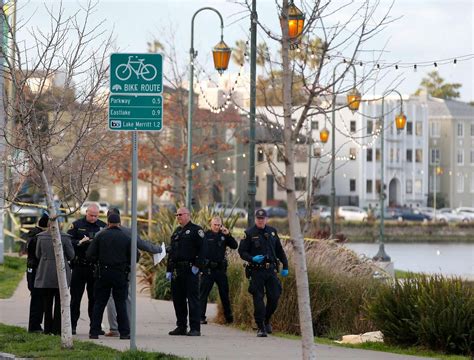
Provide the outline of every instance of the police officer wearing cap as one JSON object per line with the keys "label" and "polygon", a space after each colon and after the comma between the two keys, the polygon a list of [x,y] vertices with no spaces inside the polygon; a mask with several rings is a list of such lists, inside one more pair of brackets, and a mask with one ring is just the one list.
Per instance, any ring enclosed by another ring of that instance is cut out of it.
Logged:
{"label": "police officer wearing cap", "polygon": [[[243,260],[247,261],[246,274],[250,280],[249,291],[253,295],[254,311],[254,318],[258,328],[257,337],[266,337],[268,333],[272,333],[272,328],[270,323],[271,317],[277,308],[278,302],[282,289],[281,284],[277,276],[279,265],[278,260],[282,262],[283,268],[280,274],[284,277],[288,275],[288,261],[275,228],[271,227],[267,225],[267,212],[263,209],[258,209],[255,214],[256,216],[255,225],[245,230],[245,237],[241,240],[238,251]],[[265,306],[264,297],[266,294],[267,300]]]}
{"label": "police officer wearing cap", "polygon": [[[169,332],[169,335],[177,335],[200,336],[200,314],[199,291],[199,271],[204,267],[207,246],[203,229],[190,221],[190,210],[184,207],[180,207],[177,211],[176,215],[179,225],[172,234],[166,276],[167,280],[171,282],[171,288],[172,298],[177,320],[177,327],[173,330]],[[187,333],[187,327],[188,307],[189,309],[189,317],[190,331]]]}
{"label": "police officer wearing cap", "polygon": [[71,263],[72,267],[72,275],[70,291],[71,293],[71,312],[72,334],[76,334],[76,328],[78,320],[80,316],[80,306],[85,287],[87,291],[88,303],[88,315],[91,322],[94,304],[94,266],[90,261],[86,259],[86,252],[96,233],[105,228],[106,224],[102,221],[98,219],[99,213],[99,208],[97,204],[90,204],[87,209],[85,217],[73,222],[67,233],[72,237],[72,242],[76,256]]}
{"label": "police officer wearing cap", "polygon": [[207,324],[206,315],[207,302],[209,294],[214,284],[217,284],[221,301],[223,306],[224,314],[227,323],[233,323],[233,318],[229,295],[229,288],[227,275],[226,271],[227,269],[226,248],[237,249],[238,245],[237,241],[232,236],[227,228],[222,225],[222,219],[218,216],[214,216],[211,220],[211,229],[205,232],[205,236],[207,244],[206,266],[202,273],[200,287],[201,317],[201,324]]}
{"label": "police officer wearing cap", "polygon": [[131,237],[125,232],[120,229],[120,215],[113,213],[108,216],[108,228],[97,234],[87,250],[86,256],[89,261],[96,264],[94,289],[95,295],[93,313],[89,335],[89,339],[97,339],[101,332],[101,325],[103,314],[111,293],[112,292],[117,312],[118,329],[120,334],[120,339],[130,339],[130,326],[126,306],[126,300],[128,296],[128,277],[130,272],[131,252]]}

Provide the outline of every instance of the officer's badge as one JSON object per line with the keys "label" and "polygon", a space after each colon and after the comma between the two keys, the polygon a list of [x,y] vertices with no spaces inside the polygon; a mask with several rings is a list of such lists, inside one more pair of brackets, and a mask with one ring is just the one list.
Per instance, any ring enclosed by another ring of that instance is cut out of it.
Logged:
{"label": "officer's badge", "polygon": [[271,236],[275,236],[275,232],[270,233],[273,235]]}
{"label": "officer's badge", "polygon": [[204,232],[201,228],[199,231],[198,229],[198,233],[201,238],[204,238],[205,236]]}
{"label": "officer's badge", "polygon": [[225,239],[225,237],[223,236],[221,236],[221,240],[224,241]]}
{"label": "officer's badge", "polygon": [[188,230],[184,233],[187,235],[190,234],[190,230]]}

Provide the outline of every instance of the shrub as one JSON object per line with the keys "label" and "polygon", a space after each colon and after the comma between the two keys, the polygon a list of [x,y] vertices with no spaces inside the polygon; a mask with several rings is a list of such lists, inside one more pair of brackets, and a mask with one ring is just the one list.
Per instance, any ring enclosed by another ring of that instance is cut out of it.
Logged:
{"label": "shrub", "polygon": [[449,278],[439,275],[432,276],[411,274],[408,278],[396,281],[393,286],[383,289],[367,307],[369,315],[376,325],[384,334],[385,340],[390,343],[404,345],[420,345],[427,348],[448,353],[470,355],[474,355],[474,290],[472,285],[457,278]]}

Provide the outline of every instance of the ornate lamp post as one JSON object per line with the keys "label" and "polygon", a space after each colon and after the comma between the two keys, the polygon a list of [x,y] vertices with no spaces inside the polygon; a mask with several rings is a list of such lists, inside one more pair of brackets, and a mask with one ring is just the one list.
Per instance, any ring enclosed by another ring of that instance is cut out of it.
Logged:
{"label": "ornate lamp post", "polygon": [[223,40],[223,19],[220,13],[215,9],[211,7],[203,7],[195,12],[192,18],[191,27],[190,67],[189,84],[188,113],[188,119],[187,124],[188,130],[187,153],[187,178],[186,201],[186,205],[190,210],[192,207],[192,172],[193,168],[192,159],[192,123],[193,107],[194,93],[193,89],[194,69],[194,60],[197,54],[194,49],[194,21],[197,14],[204,10],[210,10],[214,12],[219,16],[221,25],[221,40],[213,49],[213,57],[215,69],[221,74],[227,69],[230,59],[231,49],[227,46]]}
{"label": "ornate lamp post", "polygon": [[[336,131],[335,120],[336,94],[336,70],[338,66],[342,64],[346,64],[346,62],[341,62],[334,67],[333,74],[333,87],[332,110],[332,147],[331,151],[332,157],[331,182],[331,238],[334,239],[335,237],[335,212],[336,200],[335,177],[335,143],[336,145],[335,138]],[[352,90],[347,93],[347,105],[352,112],[357,111],[359,107],[361,99],[361,94],[356,88],[356,69],[353,64],[349,64],[353,71],[354,78],[354,82]],[[323,142],[323,138],[328,138],[322,133],[328,129],[323,129],[320,134],[320,137]]]}
{"label": "ornate lamp post", "polygon": [[403,112],[403,99],[401,94],[396,90],[392,89],[387,91],[382,95],[381,118],[381,131],[380,135],[381,145],[381,174],[380,197],[380,230],[379,249],[377,253],[373,258],[376,261],[386,262],[390,262],[391,258],[386,254],[384,247],[384,206],[386,195],[385,191],[384,176],[384,101],[386,96],[393,92],[395,92],[400,98],[400,113],[395,117],[395,121],[397,130],[402,130],[406,123],[406,117]]}

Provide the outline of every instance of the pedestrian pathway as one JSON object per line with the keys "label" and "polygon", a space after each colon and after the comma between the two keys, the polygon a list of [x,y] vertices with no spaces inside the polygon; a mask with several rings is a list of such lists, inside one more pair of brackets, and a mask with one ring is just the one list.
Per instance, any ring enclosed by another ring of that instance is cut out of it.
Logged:
{"label": "pedestrian pathway", "polygon": [[[267,338],[257,338],[255,332],[243,331],[231,327],[209,323],[201,327],[202,337],[169,336],[168,331],[175,328],[175,318],[173,306],[171,302],[150,299],[149,295],[142,293],[137,293],[137,332],[136,343],[138,348],[142,350],[168,353],[195,359],[205,359],[216,360],[235,359],[258,360],[265,359],[280,360],[288,360],[301,359],[301,341],[287,339],[271,336]],[[428,359],[417,357],[345,348],[324,345],[315,345],[318,360],[403,360]],[[25,277],[11,299],[0,300],[0,322],[27,328],[28,317],[29,295]],[[88,298],[84,294],[83,305],[75,339],[88,340],[89,321],[87,317],[86,304]],[[130,345],[129,341],[101,336],[99,340],[90,340],[103,345],[122,350],[128,349]],[[216,306],[210,305],[208,309],[208,317],[212,319],[216,312]],[[107,323],[105,315],[103,323]]]}

